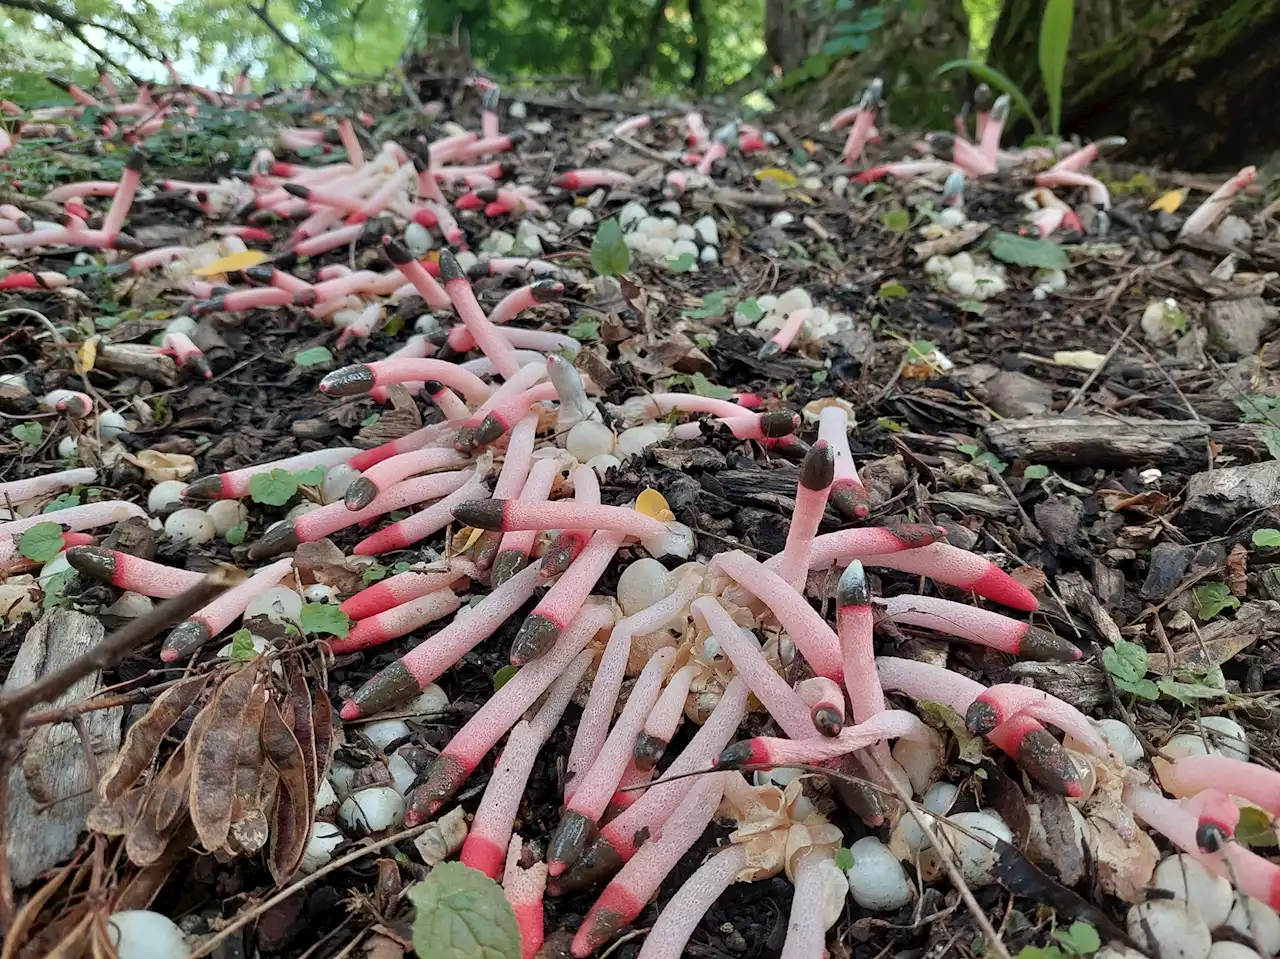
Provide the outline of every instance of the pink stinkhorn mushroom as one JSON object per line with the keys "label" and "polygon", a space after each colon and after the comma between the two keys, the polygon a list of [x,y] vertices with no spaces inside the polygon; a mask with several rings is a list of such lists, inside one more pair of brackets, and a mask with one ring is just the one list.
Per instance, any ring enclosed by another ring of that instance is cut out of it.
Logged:
{"label": "pink stinkhorn mushroom", "polygon": [[1008,119],[1011,105],[1011,96],[1003,93],[993,104],[980,134],[978,147],[982,155],[994,166],[999,152],[999,146],[1005,124]]}
{"label": "pink stinkhorn mushroom", "polygon": [[986,735],[1016,714],[1025,712],[1037,719],[1057,726],[1072,735],[1097,756],[1104,758],[1108,755],[1108,747],[1086,716],[1068,703],[1035,688],[1012,684],[998,684],[985,689],[968,708],[965,714],[966,726],[974,735]]}
{"label": "pink stinkhorn mushroom", "polygon": [[284,558],[263,568],[173,628],[162,645],[160,656],[162,662],[171,663],[190,655],[229,626],[235,619],[243,614],[253,599],[279,583],[292,569],[292,558]]}
{"label": "pink stinkhorn mushroom", "polygon": [[1259,806],[1274,816],[1280,816],[1280,772],[1252,763],[1220,755],[1209,754],[1180,757],[1170,765],[1161,765],[1159,771],[1161,784],[1168,791],[1177,795],[1196,794],[1204,790],[1215,789],[1244,799]]}
{"label": "pink stinkhorn mushroom", "polygon": [[1111,205],[1110,193],[1106,185],[1094,177],[1078,171],[1055,168],[1035,176],[1036,185],[1044,187],[1080,187],[1087,190],[1088,199],[1090,203],[1104,210],[1110,209]]}
{"label": "pink stinkhorn mushroom", "polygon": [[457,364],[431,358],[405,358],[384,360],[344,367],[325,376],[319,386],[320,392],[337,398],[365,393],[374,388],[397,383],[434,380],[455,389],[470,403],[482,403],[490,396],[490,389],[483,381]]}
{"label": "pink stinkhorn mushroom", "polygon": [[30,272],[11,273],[0,278],[0,291],[20,289],[41,290],[63,288],[71,282],[66,276],[60,273],[48,271],[34,273]]}
{"label": "pink stinkhorn mushroom", "polygon": [[[357,543],[352,551],[354,555],[374,555],[406,548],[442,529],[456,519],[456,510],[465,503],[470,502],[487,491],[483,477],[474,474],[466,483],[425,509],[393,524]],[[365,511],[346,514],[362,521],[373,516],[369,511],[378,509],[380,497]],[[387,496],[393,496],[397,487],[393,487]],[[435,474],[439,477],[451,474]]]}
{"label": "pink stinkhorn mushroom", "polygon": [[800,471],[795,508],[792,515],[778,575],[795,590],[802,592],[807,578],[809,551],[822,519],[835,476],[835,462],[833,452],[825,441],[819,440],[805,455]]}
{"label": "pink stinkhorn mushroom", "polygon": [[[538,305],[554,301],[564,294],[564,284],[557,281],[543,279],[515,290],[498,303],[489,314],[489,321],[496,325],[506,324],[526,310]],[[450,348],[460,354],[465,354],[475,347],[476,343],[468,329],[464,326],[451,329],[447,342]]]}
{"label": "pink stinkhorn mushroom", "polygon": [[364,166],[365,161],[360,143],[350,118],[344,117],[338,121],[337,129],[340,141],[347,155],[348,160],[352,167],[359,169]]}
{"label": "pink stinkhorn mushroom", "polygon": [[[536,531],[523,530],[503,533],[490,573],[490,582],[495,587],[499,586],[527,566],[537,535]],[[560,469],[558,462],[551,459],[543,459],[533,462],[520,494],[520,501],[527,503],[540,503],[547,499]]]}
{"label": "pink stinkhorn mushroom", "polygon": [[872,80],[862,95],[853,124],[842,151],[842,162],[850,166],[859,160],[875,123],[876,111],[881,104],[883,85],[880,78]]}
{"label": "pink stinkhorn mushroom", "polygon": [[633,752],[633,762],[640,771],[651,770],[661,759],[683,717],[685,704],[691,684],[699,667],[694,664],[686,664],[672,675],[645,720],[641,733],[637,736]]}
{"label": "pink stinkhorn mushroom", "polygon": [[1186,219],[1179,233],[1180,237],[1208,231],[1229,209],[1237,193],[1251,185],[1258,173],[1255,166],[1247,166],[1230,178],[1207,199]]}
{"label": "pink stinkhorn mushroom", "polygon": [[581,190],[585,189],[627,187],[635,184],[635,178],[631,175],[618,171],[603,169],[581,169],[563,173],[556,181],[555,185],[566,190]]}
{"label": "pink stinkhorn mushroom", "polygon": [[395,485],[374,499],[370,505],[359,511],[349,511],[342,502],[331,503],[292,519],[287,519],[268,529],[260,539],[249,548],[249,557],[256,560],[266,558],[296,547],[302,543],[313,542],[360,523],[373,520],[389,512],[435,499],[435,504],[410,517],[425,526],[430,521],[438,521],[435,530],[449,523],[449,508],[483,491],[483,481],[477,478],[471,469],[418,477]]}
{"label": "pink stinkhorn mushroom", "polygon": [[45,395],[41,400],[41,405],[49,409],[64,413],[73,418],[82,418],[88,416],[93,410],[93,399],[84,393],[66,389],[56,389]]}
{"label": "pink stinkhorn mushroom", "polygon": [[316,466],[330,467],[346,462],[361,451],[354,448],[341,447],[325,449],[301,454],[283,459],[197,479],[182,491],[183,499],[203,501],[238,498],[249,495],[250,482],[254,476],[276,470],[295,471],[309,469]]}
{"label": "pink stinkhorn mushroom", "polygon": [[891,622],[922,627],[955,636],[974,643],[1033,660],[1071,662],[1081,659],[1082,653],[1073,643],[1047,630],[977,607],[926,596],[901,595],[880,600]]}
{"label": "pink stinkhorn mushroom", "polygon": [[503,893],[515,914],[521,938],[521,959],[533,959],[541,949],[544,939],[544,913],[543,898],[547,881],[546,863],[536,862],[527,867],[521,866],[522,850],[522,840],[518,834],[511,837],[503,877]]}
{"label": "pink stinkhorn mushroom", "polygon": [[711,567],[721,569],[766,605],[782,625],[816,674],[838,680],[843,676],[839,639],[819,613],[815,611],[801,595],[776,573],[741,551],[732,551],[714,556]]}
{"label": "pink stinkhorn mushroom", "polygon": [[348,461],[352,468],[363,471],[393,456],[434,445],[438,445],[453,428],[452,424],[447,422],[429,424],[404,436],[368,450],[356,451]]}
{"label": "pink stinkhorn mushroom", "polygon": [[491,500],[465,504],[454,514],[458,520],[476,528],[506,531],[519,530],[578,529],[618,532],[639,539],[652,556],[674,555],[687,558],[692,549],[692,533],[687,527],[673,521],[663,522],[632,509],[600,505],[585,505],[562,501],[529,504],[516,500]]}
{"label": "pink stinkhorn mushroom", "polygon": [[[1063,747],[1039,722],[1029,715],[1019,714],[991,731],[986,738],[1008,755],[1037,782],[1056,793],[1070,797],[1083,796],[1083,786],[1079,773]],[[920,662],[890,657],[877,657],[876,662],[877,673],[884,691],[900,691],[918,702],[930,701],[941,702],[962,716],[985,688],[979,683],[948,669]]]}
{"label": "pink stinkhorn mushroom", "polygon": [[66,559],[73,569],[91,579],[150,597],[171,599],[203,580],[203,574],[157,563],[114,550],[88,546],[78,546],[66,551]]}
{"label": "pink stinkhorn mushroom", "polygon": [[445,291],[466,328],[486,357],[492,361],[499,374],[506,380],[516,375],[520,367],[510,345],[484,313],[479,304],[469,281],[453,253],[444,249],[439,257],[440,275]]}
{"label": "pink stinkhorn mushroom", "polygon": [[97,469],[85,467],[48,473],[25,480],[18,480],[0,484],[0,503],[9,503],[18,504],[63,489],[92,483],[98,479]]}
{"label": "pink stinkhorn mushroom", "polygon": [[811,720],[815,729],[824,736],[831,738],[838,736],[844,727],[845,713],[845,695],[839,684],[825,677],[813,677],[802,681],[796,685],[796,693],[809,708]]}
{"label": "pink stinkhorn mushroom", "polygon": [[1130,782],[1124,790],[1123,801],[1139,820],[1162,834],[1174,844],[1193,856],[1212,872],[1235,882],[1241,892],[1264,903],[1273,909],[1280,909],[1280,865],[1250,851],[1238,843],[1225,843],[1220,853],[1206,854],[1200,849],[1198,816],[1148,787]]}
{"label": "pink stinkhorn mushroom", "polygon": [[444,289],[420,262],[414,258],[407,248],[400,242],[388,236],[383,236],[382,240],[387,257],[414,287],[432,309],[444,310],[452,307],[452,301]]}
{"label": "pink stinkhorn mushroom", "polygon": [[1197,816],[1197,842],[1202,851],[1209,852],[1220,852],[1221,845],[1233,837],[1240,818],[1240,809],[1228,794],[1211,787],[1182,800],[1181,807]]}
{"label": "pink stinkhorn mushroom", "polygon": [[873,636],[873,613],[869,586],[861,563],[855,560],[851,562],[842,575],[837,585],[837,624],[842,656],[843,677],[850,701],[853,718],[857,722],[862,722],[885,709],[885,701],[880,683],[876,675]]}
{"label": "pink stinkhorn mushroom", "polygon": [[457,617],[446,627],[382,670],[361,686],[342,708],[342,718],[350,720],[370,715],[388,708],[420,691],[441,675],[464,655],[489,636],[532,596],[539,583],[537,567],[530,567],[490,593],[464,617]]}
{"label": "pink stinkhorn mushroom", "polygon": [[615,623],[594,676],[565,768],[565,803],[571,799],[586,771],[596,759],[607,737],[609,726],[623,682],[634,636],[646,634],[666,627],[697,595],[702,576],[695,573],[686,577],[667,598]]}
{"label": "pink stinkhorn mushroom", "polygon": [[549,694],[532,721],[520,721],[512,730],[495,766],[460,854],[460,859],[465,864],[497,879],[519,804],[539,751],[554,731],[594,656],[590,650],[584,650],[575,657],[564,674],[553,683]]}
{"label": "pink stinkhorn mushroom", "polygon": [[491,407],[484,419],[471,431],[459,440],[460,444],[470,447],[487,446],[497,441],[518,422],[527,416],[536,404],[556,399],[559,395],[553,383],[542,383],[520,393],[506,398],[503,402]]}
{"label": "pink stinkhorn mushroom", "polygon": [[572,943],[572,955],[584,959],[606,942],[619,930],[637,918],[681,856],[688,850],[702,833],[714,815],[724,790],[722,777],[708,774],[693,785],[671,816],[660,838],[644,846],[609,883],[583,919]]}
{"label": "pink stinkhorn mushroom", "polygon": [[175,359],[180,367],[190,367],[194,369],[205,379],[211,379],[214,375],[204,354],[186,334],[174,331],[164,333],[160,353],[171,356]]}
{"label": "pink stinkhorn mushroom", "polygon": [[607,604],[594,603],[584,608],[572,625],[562,633],[561,640],[550,653],[522,669],[491,697],[454,736],[432,763],[426,775],[426,780],[411,796],[405,823],[413,825],[435,814],[461,787],[489,751],[543,692],[562,675],[595,634],[610,624],[614,614]]}
{"label": "pink stinkhorn mushroom", "polygon": [[786,937],[780,959],[822,959],[826,956],[825,941],[827,928],[823,921],[823,863],[832,857],[831,850],[809,847],[798,852],[794,861],[794,890]]}
{"label": "pink stinkhorn mushroom", "polygon": [[813,313],[812,309],[806,308],[801,308],[792,311],[785,319],[782,325],[772,337],[761,346],[756,357],[761,360],[767,360],[779,355],[787,350],[805,323]]}
{"label": "pink stinkhorn mushroom", "polygon": [[120,187],[113,197],[112,203],[103,221],[102,231],[113,244],[119,234],[129,210],[132,206],[146,158],[143,152],[135,148],[128,154],[120,182]]}
{"label": "pink stinkhorn mushroom", "polygon": [[[905,525],[890,530],[862,529],[845,530],[815,537],[810,557],[810,570],[821,570],[846,559],[857,558],[866,566],[880,566],[928,577],[940,583],[968,590],[986,598],[1018,610],[1034,612],[1039,604],[1031,592],[987,559],[940,541],[941,533],[936,527]],[[883,553],[871,552],[874,547],[861,545],[869,538],[868,533],[897,542],[896,550]],[[778,557],[773,557],[765,564],[776,570]]]}
{"label": "pink stinkhorn mushroom", "polygon": [[[499,476],[494,486],[494,495],[504,498],[518,496],[523,488],[532,467],[538,420],[537,414],[530,414],[520,421],[512,432]],[[486,530],[476,548],[477,565],[482,569],[489,570],[500,550],[502,535]]]}
{"label": "pink stinkhorn mushroom", "polygon": [[637,959],[679,959],[686,954],[685,947],[700,921],[719,897],[734,881],[747,864],[747,848],[745,844],[734,843],[718,851],[704,862],[680,887],[665,906],[644,941]]}
{"label": "pink stinkhorn mushroom", "polygon": [[1082,172],[1103,152],[1125,146],[1127,142],[1126,138],[1117,136],[1103,138],[1088,144],[1078,150],[1073,151],[1053,166],[1049,172],[1071,171]]}
{"label": "pink stinkhorn mushroom", "polygon": [[473,576],[476,571],[463,561],[455,560],[449,569],[419,572],[411,570],[396,575],[367,587],[351,596],[338,607],[353,620],[363,620],[458,583],[460,588],[466,587],[461,581]]}
{"label": "pink stinkhorn mushroom", "polygon": [[193,316],[213,312],[235,312],[291,305],[295,296],[286,290],[272,287],[237,290],[216,295],[209,299],[193,304],[190,309]]}
{"label": "pink stinkhorn mushroom", "polygon": [[749,689],[746,681],[740,675],[730,682],[710,716],[661,777],[650,786],[639,800],[603,826],[572,869],[553,881],[551,891],[555,896],[585,888],[616,872],[622,864],[632,859],[642,844],[660,834],[665,825],[674,822],[673,813],[695,783],[690,773],[710,770],[717,757],[730,740],[745,716]]}
{"label": "pink stinkhorn mushroom", "polygon": [[980,149],[963,138],[947,133],[931,133],[926,138],[926,142],[934,155],[953,164],[969,176],[980,177],[995,173],[997,169],[995,161],[987,159]]}
{"label": "pink stinkhorn mushroom", "polygon": [[864,519],[870,514],[869,497],[858,475],[853,461],[848,438],[848,414],[839,406],[833,404],[822,409],[819,415],[819,441],[825,441],[831,449],[834,459],[834,480],[828,498],[840,513],[851,519]]}
{"label": "pink stinkhorn mushroom", "polygon": [[583,775],[573,795],[563,809],[560,822],[548,845],[547,860],[550,876],[557,877],[576,862],[592,835],[635,749],[636,738],[658,698],[664,680],[675,657],[675,649],[662,648],[651,656],[633,687],[628,700],[595,760]]}
{"label": "pink stinkhorn mushroom", "polygon": [[866,748],[886,739],[900,737],[928,742],[933,742],[932,730],[912,714],[901,710],[883,710],[860,724],[845,727],[835,737],[815,737],[799,740],[771,737],[757,737],[731,745],[722,752],[716,768],[735,769],[743,765],[784,766],[790,764],[817,764]]}
{"label": "pink stinkhorn mushroom", "polygon": [[27,530],[40,523],[54,522],[70,531],[80,531],[113,524],[132,517],[148,518],[147,511],[135,503],[124,501],[105,501],[60,510],[53,514],[40,514],[0,524],[0,537],[10,537],[16,541]]}
{"label": "pink stinkhorn mushroom", "polygon": [[345,637],[330,640],[330,649],[337,655],[366,650],[387,643],[457,611],[462,601],[451,589],[444,588],[357,622]]}
{"label": "pink stinkhorn mushroom", "polygon": [[733,664],[736,672],[741,677],[787,735],[793,738],[802,739],[813,735],[814,728],[809,708],[801,698],[764,658],[756,641],[741,625],[734,621],[715,598],[707,596],[696,599],[691,605],[692,613],[708,627],[720,648]]}
{"label": "pink stinkhorn mushroom", "polygon": [[344,495],[344,504],[348,510],[357,511],[368,507],[381,492],[412,476],[457,467],[467,462],[467,458],[453,450],[441,448],[428,448],[398,455],[376,464],[354,479]]}

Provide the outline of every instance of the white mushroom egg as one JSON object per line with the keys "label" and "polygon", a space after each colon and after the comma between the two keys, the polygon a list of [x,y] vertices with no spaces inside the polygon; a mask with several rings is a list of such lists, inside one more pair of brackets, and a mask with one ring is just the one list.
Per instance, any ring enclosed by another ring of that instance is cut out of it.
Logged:
{"label": "white mushroom egg", "polygon": [[321,780],[317,789],[315,809],[318,812],[338,803],[338,797],[328,778]]}
{"label": "white mushroom egg", "polygon": [[636,227],[636,231],[645,236],[653,237],[662,235],[663,226],[660,218],[649,216],[644,216],[638,223]]}
{"label": "white mushroom egg", "polygon": [[320,486],[321,497],[326,505],[342,499],[351,483],[360,475],[358,470],[346,463],[340,463],[326,470]]}
{"label": "white mushroom egg", "polygon": [[926,275],[942,277],[948,277],[953,271],[952,261],[948,257],[941,255],[934,255],[927,260],[924,267]]}
{"label": "white mushroom egg", "polygon": [[1166,959],[1207,959],[1212,943],[1209,929],[1199,915],[1187,908],[1186,904],[1173,900],[1153,900],[1132,906],[1127,914],[1127,931],[1134,942],[1145,952]]}
{"label": "white mushroom egg", "polygon": [[713,246],[719,246],[718,226],[713,216],[705,215],[694,222],[693,226],[698,238],[704,243]]}
{"label": "white mushroom egg", "polygon": [[698,247],[692,240],[686,239],[678,239],[673,243],[672,256],[676,258],[686,255],[697,258],[699,252]]}
{"label": "white mushroom egg", "polygon": [[299,866],[300,871],[305,874],[311,874],[326,865],[332,860],[334,851],[346,840],[338,826],[328,822],[318,821],[313,825],[309,839]]}
{"label": "white mushroom egg", "polygon": [[[809,295],[803,288],[795,287],[784,292],[772,305],[772,311],[786,316],[800,309],[811,309],[813,305]],[[765,307],[762,297],[758,302],[761,307]]]}
{"label": "white mushroom egg", "polygon": [[442,688],[433,683],[429,683],[417,696],[403,707],[404,712],[417,716],[431,716],[440,714],[448,709],[450,702],[448,697]]}
{"label": "white mushroom egg", "polygon": [[246,524],[249,518],[249,510],[241,500],[232,499],[215,501],[207,506],[204,511],[211,519],[218,535],[224,536],[233,528]]}
{"label": "white mushroom egg", "polygon": [[1193,856],[1184,853],[1167,857],[1157,865],[1152,878],[1151,887],[1169,892],[1175,900],[1185,903],[1200,916],[1210,930],[1216,929],[1225,923],[1235,901],[1234,890],[1228,880],[1211,872]]}
{"label": "white mushroom egg", "polygon": [[699,255],[699,261],[705,264],[712,264],[718,262],[719,256],[716,246],[706,245],[701,251]]}
{"label": "white mushroom egg", "polygon": [[127,910],[111,914],[108,918],[106,932],[108,942],[113,946],[118,959],[186,959],[191,951],[181,930],[171,919],[159,913],[146,910]]}
{"label": "white mushroom egg", "polygon": [[795,222],[795,215],[787,211],[780,211],[771,216],[771,226],[775,228],[784,228]]}
{"label": "white mushroom egg", "polygon": [[474,252],[467,250],[463,250],[457,252],[455,257],[459,265],[464,272],[468,271],[474,267],[479,262],[479,258]]}
{"label": "white mushroom egg", "polygon": [[622,432],[617,439],[614,452],[619,458],[624,460],[631,456],[640,454],[643,450],[664,440],[671,434],[672,427],[664,423],[655,423],[633,427]]}
{"label": "white mushroom egg", "polygon": [[[994,844],[996,839],[1013,842],[1012,832],[998,816],[989,812],[962,812],[950,816],[948,822],[931,824],[935,836],[952,849],[966,882],[972,886],[983,886],[995,881],[996,852],[969,834],[982,838],[987,843]],[[929,849],[922,854],[922,870],[929,879],[943,874],[938,849]],[[953,826],[963,827],[968,834],[962,832]]]}
{"label": "white mushroom egg", "polygon": [[338,799],[343,800],[349,796],[356,772],[354,768],[339,761],[335,761],[330,764],[327,776],[327,780],[331,785]]}
{"label": "white mushroom egg", "polygon": [[127,421],[122,414],[113,410],[106,410],[99,415],[98,422],[98,429],[102,439],[106,441],[114,440],[127,431]]}
{"label": "white mushroom egg", "polygon": [[405,245],[411,254],[416,258],[420,258],[435,247],[435,241],[430,231],[422,225],[416,222],[410,222],[404,232],[404,239]]}
{"label": "white mushroom egg", "polygon": [[625,616],[630,616],[661,601],[671,594],[675,586],[666,568],[658,560],[646,557],[633,562],[624,569],[619,578],[617,589],[617,598]]}
{"label": "white mushroom egg", "polygon": [[850,849],[854,862],[846,872],[849,885],[849,893],[857,904],[863,908],[878,911],[892,911],[910,903],[914,897],[914,890],[908,879],[901,863],[877,837],[869,836],[856,841]]}
{"label": "white mushroom egg", "polygon": [[386,765],[391,777],[393,787],[402,795],[407,795],[412,788],[417,777],[417,773],[409,762],[398,751],[388,757]]}
{"label": "white mushroom egg", "polygon": [[1241,761],[1249,761],[1250,750],[1245,731],[1240,724],[1226,716],[1204,716],[1197,723],[1205,733],[1205,737],[1219,753],[1227,757]]}
{"label": "white mushroom egg", "polygon": [[595,456],[612,454],[615,443],[615,439],[611,429],[600,422],[592,420],[585,420],[574,425],[569,431],[565,439],[565,449],[580,462],[585,463]]}
{"label": "white mushroom egg", "polygon": [[1256,951],[1242,944],[1230,941],[1214,942],[1211,947],[1208,959],[1262,959]]}
{"label": "white mushroom egg", "polygon": [[315,583],[304,587],[303,596],[306,602],[313,603],[338,603],[338,591],[332,586],[321,583]]}
{"label": "white mushroom egg", "polygon": [[322,504],[308,499],[304,499],[293,506],[286,514],[286,520],[294,520],[308,513],[322,508]]}
{"label": "white mushroom egg", "polygon": [[655,260],[661,260],[667,258],[672,252],[674,248],[674,240],[668,237],[659,235],[660,236],[650,236],[642,249],[648,256]]}
{"label": "white mushroom egg", "polygon": [[376,748],[385,750],[392,743],[406,738],[411,735],[411,731],[406,723],[400,719],[389,719],[364,724],[360,727],[360,731]]}
{"label": "white mushroom egg", "polygon": [[648,216],[646,208],[640,203],[634,201],[626,203],[618,215],[618,223],[624,231],[636,226]]}
{"label": "white mushroom egg", "polygon": [[338,814],[339,821],[348,828],[377,833],[396,827],[402,822],[406,807],[406,800],[393,786],[375,786],[352,793],[340,806]]}
{"label": "white mushroom egg", "polygon": [[37,577],[38,582],[42,588],[47,588],[49,582],[53,577],[72,570],[64,550],[42,567]]}
{"label": "white mushroom egg", "polygon": [[[1101,736],[1115,754],[1127,765],[1133,766],[1144,758],[1144,752],[1141,744],[1133,730],[1124,721],[1109,718],[1093,722],[1095,731]],[[1072,736],[1067,735],[1064,740],[1064,746],[1078,752],[1087,752],[1087,748]]]}
{"label": "white mushroom egg", "polygon": [[276,586],[264,591],[249,602],[244,614],[245,620],[258,616],[265,616],[278,622],[297,621],[301,615],[302,599],[295,590],[282,586]]}
{"label": "white mushroom egg", "polygon": [[121,618],[136,618],[152,611],[154,607],[152,599],[137,592],[125,591],[105,612],[109,615]]}
{"label": "white mushroom egg", "polygon": [[1280,953],[1280,915],[1266,904],[1254,898],[1238,894],[1236,900],[1226,921],[1225,925],[1253,942],[1265,959]]}
{"label": "white mushroom egg", "polygon": [[169,539],[193,545],[200,545],[213,539],[216,535],[216,529],[213,520],[202,510],[191,508],[183,508],[174,512],[167,517],[164,523],[164,532]]}
{"label": "white mushroom egg", "polygon": [[77,456],[79,451],[78,438],[73,436],[64,436],[59,441],[57,448],[57,455],[63,459],[71,459]]}
{"label": "white mushroom egg", "polygon": [[173,510],[181,508],[184,502],[181,495],[189,484],[178,480],[167,480],[156,484],[148,493],[147,505],[148,511],[154,514],[168,513]]}
{"label": "white mushroom egg", "polygon": [[685,224],[681,224],[677,226],[676,237],[677,240],[684,240],[693,241],[697,239],[698,235],[696,229],[691,225]]}
{"label": "white mushroom egg", "polygon": [[939,212],[936,217],[937,224],[947,229],[953,229],[965,223],[967,219],[964,213],[960,210],[953,207],[948,207]]}
{"label": "white mushroom egg", "polygon": [[594,470],[599,477],[603,478],[609,470],[621,466],[621,460],[617,457],[608,453],[596,455],[587,460],[585,465]]}
{"label": "white mushroom egg", "polygon": [[964,272],[973,273],[975,266],[975,262],[970,254],[963,252],[952,255],[950,259],[952,272]]}
{"label": "white mushroom egg", "polygon": [[585,207],[576,207],[569,212],[566,221],[567,225],[571,227],[578,228],[589,226],[594,222],[594,216],[590,210]]}
{"label": "white mushroom egg", "polygon": [[967,298],[973,297],[977,287],[977,281],[972,273],[967,271],[957,271],[951,273],[946,280],[947,289],[959,296]]}

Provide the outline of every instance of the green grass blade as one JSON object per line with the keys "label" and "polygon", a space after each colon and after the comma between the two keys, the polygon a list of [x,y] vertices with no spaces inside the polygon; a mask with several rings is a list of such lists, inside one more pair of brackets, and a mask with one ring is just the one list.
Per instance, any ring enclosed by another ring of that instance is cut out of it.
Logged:
{"label": "green grass blade", "polygon": [[1002,72],[980,61],[969,59],[948,61],[937,69],[934,76],[940,76],[957,69],[966,69],[980,80],[1001,91],[1009,94],[1015,107],[1028,118],[1037,134],[1043,130],[1031,107],[1030,101],[1025,94],[1012,79]]}
{"label": "green grass blade", "polygon": [[1060,133],[1062,95],[1067,55],[1069,48],[1074,16],[1074,0],[1047,0],[1042,20],[1038,50],[1039,64],[1049,106],[1051,129],[1056,136]]}

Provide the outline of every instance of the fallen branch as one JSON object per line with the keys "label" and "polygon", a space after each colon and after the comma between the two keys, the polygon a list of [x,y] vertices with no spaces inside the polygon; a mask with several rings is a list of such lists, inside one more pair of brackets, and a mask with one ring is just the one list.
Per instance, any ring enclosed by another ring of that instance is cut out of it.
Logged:
{"label": "fallen branch", "polygon": [[280,42],[300,57],[335,88],[342,86],[330,71],[318,62],[299,45],[290,39],[270,18],[267,12],[266,2],[259,6],[250,5],[249,9]]}

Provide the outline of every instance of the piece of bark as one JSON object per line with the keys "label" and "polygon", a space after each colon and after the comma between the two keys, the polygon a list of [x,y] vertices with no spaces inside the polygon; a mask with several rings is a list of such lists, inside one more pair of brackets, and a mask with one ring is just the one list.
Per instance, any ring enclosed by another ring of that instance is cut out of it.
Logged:
{"label": "piece of bark", "polygon": [[1007,498],[998,499],[980,494],[958,491],[944,491],[930,497],[926,505],[958,511],[961,516],[974,515],[989,519],[1006,519],[1016,515],[1016,505]]}
{"label": "piece of bark", "polygon": [[970,221],[962,227],[942,237],[913,245],[913,252],[920,261],[926,261],[934,255],[946,255],[958,252],[976,241],[989,229],[990,224],[976,221]]}
{"label": "piece of bark", "polygon": [[[1253,511],[1274,509],[1280,501],[1280,461],[1273,461],[1196,473],[1189,481],[1183,507],[1179,515],[1179,526],[1186,532],[1194,536],[1219,534],[1224,531],[1238,518]],[[1265,517],[1257,516],[1253,521],[1260,524]]]}
{"label": "piece of bark", "polygon": [[154,347],[134,344],[111,344],[100,346],[95,362],[96,367],[120,377],[136,376],[158,386],[170,388],[178,384],[179,368],[171,357],[158,353]]}
{"label": "piece of bark", "polygon": [[983,428],[987,443],[1001,459],[1008,461],[1021,457],[1036,464],[1123,468],[1129,466],[1202,464],[1206,462],[1208,427],[1201,423],[1097,416],[1069,417],[1043,416],[995,422]]}
{"label": "piece of bark", "polygon": [[1162,602],[1170,595],[1180,582],[1190,563],[1193,552],[1191,547],[1163,541],[1152,550],[1147,576],[1140,590],[1140,597],[1154,603]]}
{"label": "piece of bark", "polygon": [[1016,371],[1001,371],[982,384],[978,394],[983,401],[1003,417],[1010,418],[1021,418],[1044,414],[1050,411],[1053,400],[1053,390],[1051,384]]}
{"label": "piece of bark", "polygon": [[1280,314],[1280,310],[1267,305],[1260,296],[1241,299],[1221,300],[1210,303],[1205,314],[1205,321],[1211,335],[1210,344],[1218,346],[1231,359],[1252,355],[1258,351],[1262,335],[1267,328]]}
{"label": "piece of bark", "polygon": [[1200,629],[1198,636],[1193,630],[1172,641],[1174,660],[1171,665],[1166,653],[1150,653],[1148,660],[1149,670],[1163,676],[1176,669],[1185,669],[1195,673],[1202,673],[1214,666],[1220,666],[1259,640],[1280,634],[1280,603],[1266,600],[1246,603],[1237,609],[1233,619],[1218,619]]}
{"label": "piece of bark", "polygon": [[1108,701],[1108,693],[1102,673],[1094,667],[1080,663],[1056,663],[1023,661],[1012,664],[1007,671],[1010,682],[1029,678],[1037,688],[1070,703],[1082,712],[1090,713]]}
{"label": "piece of bark", "polygon": [[1086,616],[1100,634],[1113,645],[1123,638],[1118,626],[1090,589],[1083,576],[1075,572],[1062,574],[1056,577],[1056,584],[1059,594],[1067,605]]}
{"label": "piece of bark", "polygon": [[[8,853],[15,886],[20,889],[34,881],[40,874],[62,862],[73,852],[95,798],[88,764],[79,735],[71,724],[51,724],[35,728],[10,773],[7,818]],[[45,617],[27,633],[3,688],[7,692],[21,688],[81,657],[104,639],[104,628],[98,620],[74,611],[58,610]],[[82,719],[97,767],[101,769],[115,756],[121,742],[122,707],[86,713]],[[96,672],[74,684],[48,707],[78,703],[102,688],[100,675]]]}

